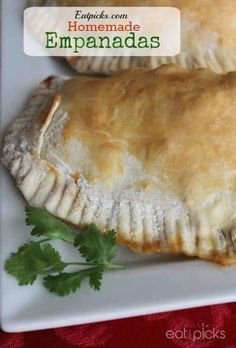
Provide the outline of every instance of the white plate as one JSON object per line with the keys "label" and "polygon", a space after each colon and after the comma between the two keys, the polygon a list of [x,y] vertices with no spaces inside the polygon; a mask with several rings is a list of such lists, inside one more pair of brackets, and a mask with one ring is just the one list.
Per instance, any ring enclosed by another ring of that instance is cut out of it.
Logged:
{"label": "white plate", "polygon": [[[61,298],[49,293],[43,288],[41,280],[37,281],[33,286],[19,287],[14,278],[1,271],[1,324],[3,329],[9,332],[26,331],[106,320],[177,309],[232,301],[236,301],[236,267],[225,268],[199,260],[175,257],[159,256],[146,257],[133,254],[125,249],[119,249],[119,259],[128,266],[128,270],[105,273],[101,292],[95,292],[86,285],[82,287],[80,292],[65,298]],[[2,84],[2,126],[5,127],[22,108],[27,98],[40,81],[49,75],[56,74],[74,74],[63,62],[48,58],[33,58],[24,55],[22,39],[22,14],[25,2],[21,0],[3,0],[2,7],[3,33],[3,53],[2,61],[3,65]],[[5,170],[1,169],[1,250],[2,264],[7,257],[29,238],[29,230],[24,223],[24,201],[16,190],[11,179],[7,174]],[[71,252],[71,247],[59,242],[56,245],[63,254],[64,260],[70,260],[77,255]]]}

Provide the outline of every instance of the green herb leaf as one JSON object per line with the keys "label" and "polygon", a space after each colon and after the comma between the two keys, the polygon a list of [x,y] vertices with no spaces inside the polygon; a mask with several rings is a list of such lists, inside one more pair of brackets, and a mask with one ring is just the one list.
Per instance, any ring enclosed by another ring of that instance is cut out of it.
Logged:
{"label": "green herb leaf", "polygon": [[8,259],[5,264],[5,270],[10,274],[17,278],[19,285],[33,284],[36,279],[38,275],[43,274],[43,275],[56,272],[61,272],[67,265],[61,261],[60,254],[49,244],[40,245],[40,243],[32,242],[19,248],[17,252],[12,254]]}
{"label": "green herb leaf", "polygon": [[81,254],[86,260],[87,262],[91,262],[101,264],[109,264],[114,257],[116,256],[117,250],[115,239],[115,233],[113,230],[103,235],[96,226],[95,224],[91,224],[84,229],[77,237],[75,241],[75,246],[78,246]]}
{"label": "green herb leaf", "polygon": [[35,226],[32,231],[31,234],[35,236],[45,236],[51,239],[59,239],[69,243],[74,243],[76,236],[72,229],[58,219],[53,216],[44,210],[37,208],[30,207],[26,207],[26,224],[29,225]]}
{"label": "green herb leaf", "polygon": [[55,276],[49,275],[44,278],[44,286],[51,292],[55,293],[60,296],[64,296],[74,292],[79,289],[83,281],[88,277],[90,286],[96,290],[100,289],[103,270],[101,267],[93,267],[85,269],[75,272],[67,273],[65,272]]}
{"label": "green herb leaf", "polygon": [[95,290],[99,290],[101,286],[101,283],[104,269],[101,267],[97,267],[97,268],[90,272],[89,277],[89,281],[90,287],[94,289]]}
{"label": "green herb leaf", "polygon": [[[64,296],[76,291],[81,285],[84,280],[88,280],[91,288],[95,290],[99,290],[101,286],[101,282],[104,270],[109,269],[121,269],[126,267],[120,265],[112,264],[111,261],[115,257],[117,250],[115,240],[115,231],[110,231],[106,234],[102,234],[94,224],[89,225],[78,237],[71,228],[42,209],[26,207],[26,224],[34,226],[31,234],[35,236],[47,237],[36,242],[31,242],[20,247],[16,253],[12,253],[5,263],[5,270],[10,274],[17,278],[19,285],[33,284],[39,274],[44,276],[44,286],[50,291],[60,296]],[[63,262],[58,252],[46,241],[50,240],[59,239],[72,244],[79,249],[81,256],[85,258],[87,262]],[[87,267],[70,273],[63,272],[67,266]]]}

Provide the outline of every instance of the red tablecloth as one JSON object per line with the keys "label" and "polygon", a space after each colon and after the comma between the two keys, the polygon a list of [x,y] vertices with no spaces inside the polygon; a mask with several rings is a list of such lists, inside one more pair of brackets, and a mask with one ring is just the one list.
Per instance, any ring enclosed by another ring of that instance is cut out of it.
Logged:
{"label": "red tablecloth", "polygon": [[0,332],[0,348],[72,348],[74,347],[85,348],[162,348],[166,347],[197,348],[213,347],[216,348],[236,348],[236,303],[203,307],[198,308],[137,317],[133,318],[109,321],[100,323],[90,324],[33,332],[12,334]]}

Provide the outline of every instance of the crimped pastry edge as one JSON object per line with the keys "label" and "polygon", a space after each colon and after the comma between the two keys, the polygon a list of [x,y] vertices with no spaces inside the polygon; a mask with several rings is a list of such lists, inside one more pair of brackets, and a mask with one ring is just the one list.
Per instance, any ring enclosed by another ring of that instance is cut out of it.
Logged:
{"label": "crimped pastry edge", "polygon": [[[155,228],[155,221],[150,225],[150,214],[132,224],[131,221],[138,217],[137,208],[134,203],[120,202],[111,216],[104,216],[104,212],[100,211],[100,216],[96,216],[96,207],[88,198],[86,191],[80,190],[74,179],[66,174],[60,171],[47,161],[41,159],[34,150],[34,144],[27,139],[29,144],[23,149],[20,148],[20,141],[22,130],[34,121],[36,111],[49,95],[54,95],[63,79],[59,78],[48,78],[42,83],[40,88],[30,100],[25,110],[13,123],[6,132],[4,139],[2,161],[16,182],[17,186],[30,205],[43,208],[58,217],[79,227],[94,223],[104,232],[112,228],[116,230],[118,243],[128,246],[133,250],[140,253],[151,254],[155,252],[177,254],[184,254],[188,256],[196,256],[200,258],[214,261],[226,265],[236,262],[235,244],[236,230],[228,228],[226,232],[212,227],[212,223],[203,212],[192,213],[186,209],[186,213],[176,220],[170,213],[161,221],[157,221],[158,225],[162,227],[157,235],[151,229]],[[121,209],[122,204],[125,205],[125,209]],[[147,215],[146,206],[143,210]]]}
{"label": "crimped pastry edge", "polygon": [[220,49],[217,51],[211,52],[198,57],[194,56],[194,51],[190,54],[182,53],[176,56],[164,57],[68,57],[66,58],[70,65],[79,73],[101,73],[109,75],[116,73],[118,71],[134,67],[144,67],[153,69],[165,64],[177,64],[187,69],[200,68],[205,68],[207,67],[218,73],[223,73],[235,70],[236,68],[236,57],[234,57],[228,52],[224,52]]}

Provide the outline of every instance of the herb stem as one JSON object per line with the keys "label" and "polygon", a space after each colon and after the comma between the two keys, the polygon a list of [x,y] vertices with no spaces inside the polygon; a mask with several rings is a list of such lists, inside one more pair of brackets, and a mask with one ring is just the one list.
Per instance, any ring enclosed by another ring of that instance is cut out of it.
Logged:
{"label": "herb stem", "polygon": [[75,262],[68,262],[64,263],[68,266],[72,265],[71,266],[75,265],[74,266],[78,265],[83,266],[91,266],[102,267],[106,269],[124,269],[127,267],[125,266],[116,264],[108,263],[100,263],[102,264],[96,263],[91,263]]}
{"label": "herb stem", "polygon": [[104,264],[105,268],[110,269],[123,269],[128,268],[126,266],[117,264],[105,264],[105,266]]}
{"label": "herb stem", "polygon": [[50,238],[47,238],[40,240],[34,243],[38,243],[38,244],[50,241],[52,240]]}
{"label": "herb stem", "polygon": [[65,263],[67,266],[72,265],[78,265],[85,266],[89,266],[98,265],[94,263],[90,263],[76,262],[67,262]]}

